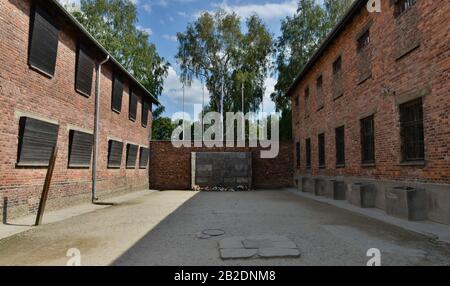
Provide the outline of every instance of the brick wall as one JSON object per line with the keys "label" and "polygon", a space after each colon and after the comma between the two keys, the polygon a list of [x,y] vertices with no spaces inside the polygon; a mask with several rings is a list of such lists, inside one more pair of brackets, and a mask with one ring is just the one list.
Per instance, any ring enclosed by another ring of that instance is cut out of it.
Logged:
{"label": "brick wall", "polygon": [[[59,151],[49,197],[49,206],[57,208],[69,205],[76,199],[89,202],[91,189],[92,169],[68,169],[68,151],[69,129],[75,128],[94,132],[94,92],[95,78],[90,98],[76,92],[74,88],[75,74],[76,46],[79,36],[73,28],[62,22],[60,32],[55,75],[51,79],[29,68],[27,60],[29,31],[30,0],[0,0],[0,40],[1,44],[0,55],[0,147],[0,207],[3,208],[3,198],[8,198],[8,216],[14,216],[35,211],[38,203],[47,169],[16,168],[19,125],[19,118],[24,115],[48,119],[59,123],[58,144]],[[125,82],[121,114],[114,113],[111,109],[111,81],[113,66],[108,64],[103,67],[101,78],[101,107],[98,174],[100,196],[114,191],[144,188],[148,187],[148,170],[138,169],[125,169],[126,143],[131,143],[147,147],[151,128],[151,121],[146,129],[141,126],[141,98],[139,93],[138,109],[136,122],[132,122],[128,119],[129,89],[127,81]],[[107,169],[108,138],[120,139],[124,143],[121,169]],[[96,62],[104,60],[98,56]]]}
{"label": "brick wall", "polygon": [[[398,18],[393,17],[394,9],[390,1],[382,1],[382,13],[369,13],[363,8],[349,24],[336,40],[331,44],[305,76],[300,81],[291,95],[293,99],[293,126],[294,142],[301,142],[301,167],[295,171],[297,175],[304,174],[331,176],[349,176],[379,179],[399,180],[446,184],[450,183],[450,60],[450,34],[448,28],[448,16],[450,12],[450,2],[418,0],[414,6]],[[418,97],[423,97],[425,148],[425,164],[418,166],[401,164],[399,113],[399,104]],[[375,122],[375,148],[376,164],[372,166],[361,166],[360,128],[359,119],[373,114]],[[345,125],[345,167],[337,169],[335,155],[335,128]],[[342,80],[340,84],[345,94],[335,99],[332,65],[339,55],[342,56]],[[357,39],[368,26],[370,33],[370,44],[367,53],[362,56],[357,56]],[[325,132],[326,156],[326,169],[320,169],[318,165],[318,134]],[[316,78],[323,74],[323,86],[324,108],[318,110],[316,91]],[[306,170],[305,151],[305,142],[306,138],[311,138],[312,160],[312,170]],[[361,62],[365,60],[365,68],[370,67],[371,77],[361,82]],[[305,117],[304,90],[309,85],[309,117]],[[294,105],[294,97],[299,97],[299,106]]]}
{"label": "brick wall", "polygon": [[292,152],[292,142],[280,142],[280,151],[278,157],[271,159],[264,159],[260,158],[260,148],[227,148],[203,148],[199,147],[185,148],[175,148],[170,141],[150,141],[150,188],[154,189],[169,190],[180,190],[191,189],[191,152],[252,152],[252,159],[253,187],[260,189],[291,187],[293,185]]}

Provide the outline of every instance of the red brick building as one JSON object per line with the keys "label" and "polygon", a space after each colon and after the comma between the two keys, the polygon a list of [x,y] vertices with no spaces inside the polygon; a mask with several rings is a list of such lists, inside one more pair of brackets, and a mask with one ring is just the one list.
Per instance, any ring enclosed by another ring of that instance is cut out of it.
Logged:
{"label": "red brick building", "polygon": [[[148,188],[148,173],[149,141],[151,130],[151,106],[158,101],[132,76],[55,1],[9,0],[0,0],[0,192],[2,213],[14,216],[36,211],[53,147],[57,146],[58,152],[49,198],[49,207],[67,206],[77,201],[90,201],[94,177],[100,197],[112,192]],[[98,110],[98,156],[93,156],[96,144],[96,106]],[[95,176],[92,168],[97,157],[97,170]],[[99,82],[96,75],[101,65]],[[7,200],[7,209],[3,205]],[[96,98],[100,99],[97,106]],[[97,97],[97,87],[100,91]]]}
{"label": "red brick building", "polygon": [[292,99],[293,119],[295,180],[300,186],[302,178],[342,179],[349,185],[354,182],[373,182],[376,187],[376,208],[386,209],[385,191],[392,186],[408,186],[426,190],[428,219],[450,225],[450,32],[449,27],[450,1],[409,0],[381,1],[381,13],[370,13],[366,7],[367,1],[357,0],[310,60],[287,93]]}

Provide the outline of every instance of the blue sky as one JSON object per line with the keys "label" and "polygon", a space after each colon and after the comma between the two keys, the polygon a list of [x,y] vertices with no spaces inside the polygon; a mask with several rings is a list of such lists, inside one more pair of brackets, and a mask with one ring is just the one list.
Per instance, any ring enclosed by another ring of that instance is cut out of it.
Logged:
{"label": "blue sky", "polygon": [[[138,28],[147,31],[150,35],[150,41],[155,44],[160,55],[167,59],[170,63],[169,75],[165,82],[164,93],[160,96],[160,100],[166,108],[165,116],[170,116],[174,113],[182,110],[182,86],[179,81],[178,76],[178,67],[174,57],[177,51],[177,45],[176,36],[177,32],[183,32],[189,22],[193,22],[200,13],[204,11],[215,11],[220,7],[228,11],[233,11],[243,18],[255,13],[261,17],[268,27],[270,31],[275,37],[279,35],[280,25],[281,20],[287,16],[294,14],[297,8],[297,0],[215,0],[211,1],[197,0],[131,0],[137,5],[139,16]],[[185,108],[186,112],[193,114],[193,104],[201,104],[202,96],[202,89],[200,81],[194,81],[193,85],[185,89]],[[270,112],[274,111],[274,105],[269,97],[275,83],[275,79],[269,77],[266,81],[266,94],[264,102],[264,112]]]}

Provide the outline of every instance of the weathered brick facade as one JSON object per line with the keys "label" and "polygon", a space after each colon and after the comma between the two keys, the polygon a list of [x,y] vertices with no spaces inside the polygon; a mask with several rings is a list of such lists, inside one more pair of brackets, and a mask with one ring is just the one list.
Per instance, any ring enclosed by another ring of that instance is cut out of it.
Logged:
{"label": "weathered brick facade", "polygon": [[249,147],[241,148],[236,147],[232,148],[227,147],[205,148],[200,147],[184,148],[175,148],[170,141],[150,141],[150,188],[154,189],[171,190],[182,190],[191,189],[191,152],[252,152],[252,170],[253,178],[252,187],[258,189],[265,189],[291,187],[293,174],[292,163],[292,142],[280,142],[280,149],[279,154],[276,158],[270,159],[264,159],[260,158],[260,152],[261,148],[253,148]]}
{"label": "weathered brick facade", "polygon": [[[366,1],[358,1],[348,15],[298,78],[288,93],[292,100],[294,141],[300,143],[300,167],[294,166],[296,177],[311,176],[340,177],[349,180],[374,180],[399,185],[416,183],[427,190],[429,214],[431,220],[450,224],[450,44],[449,22],[450,2],[417,0],[414,5],[396,17],[394,1],[382,1],[381,13],[369,13],[365,7]],[[412,163],[402,161],[399,106],[404,103],[422,97],[425,161]],[[363,165],[361,157],[360,119],[374,115],[375,141],[375,163]],[[336,167],[335,128],[345,126],[345,165]],[[318,168],[318,136],[321,132],[325,134],[325,168]],[[316,78],[323,75],[323,108],[318,108],[316,88]],[[311,169],[306,167],[306,145],[304,141],[311,138]],[[370,42],[361,44],[362,49],[358,52],[358,40],[368,30],[370,34]],[[340,55],[342,63],[341,73],[336,76],[333,72],[333,64]],[[383,195],[384,187],[380,185],[378,207],[384,208]],[[309,86],[309,106],[305,106],[305,90]]]}
{"label": "weathered brick facade", "polygon": [[[4,198],[8,199],[8,216],[14,216],[36,211],[46,174],[46,168],[20,168],[16,166],[18,149],[19,120],[20,116],[28,116],[58,123],[59,129],[57,144],[59,151],[49,197],[49,207],[56,207],[66,206],[78,200],[90,201],[92,174],[92,167],[83,169],[68,168],[69,130],[74,129],[94,133],[95,95],[95,71],[91,97],[86,97],[75,91],[74,84],[75,79],[76,49],[78,39],[82,39],[89,43],[71,23],[62,17],[57,19],[60,27],[55,75],[51,78],[29,68],[27,60],[28,54],[30,19],[30,5],[35,1],[25,0],[0,0],[0,147],[0,207],[3,208]],[[110,62],[103,66],[101,77],[101,94],[98,175],[99,197],[114,191],[148,188],[148,169],[125,169],[126,143],[148,147],[151,127],[151,107],[148,127],[141,126],[141,107],[144,91],[137,89],[138,99],[137,118],[135,122],[130,121],[128,112],[130,79],[125,77],[121,114],[111,111],[112,71],[118,67]],[[124,143],[121,169],[107,169],[108,139],[118,139]],[[106,57],[91,44],[97,64]]]}

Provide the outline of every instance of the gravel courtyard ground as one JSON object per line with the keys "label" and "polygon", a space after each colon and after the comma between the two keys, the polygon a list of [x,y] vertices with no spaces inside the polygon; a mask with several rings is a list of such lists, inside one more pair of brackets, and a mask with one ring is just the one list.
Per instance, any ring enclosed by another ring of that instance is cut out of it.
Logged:
{"label": "gravel courtyard ground", "polygon": [[[80,249],[82,265],[258,265],[352,265],[364,266],[370,258],[365,255],[370,248],[380,248],[382,265],[450,265],[450,250],[448,245],[438,243],[425,237],[324,204],[299,197],[289,192],[276,190],[233,193],[199,193],[183,191],[170,191],[149,193],[127,202],[31,230],[0,241],[0,265],[66,265],[69,258],[65,256],[69,248]],[[302,255],[298,258],[258,258],[234,260],[221,260],[218,249],[218,242],[224,238],[238,236],[255,236],[260,235],[284,235],[296,244]],[[198,234],[206,229],[221,229],[226,233],[222,236],[205,239],[199,238]]]}

